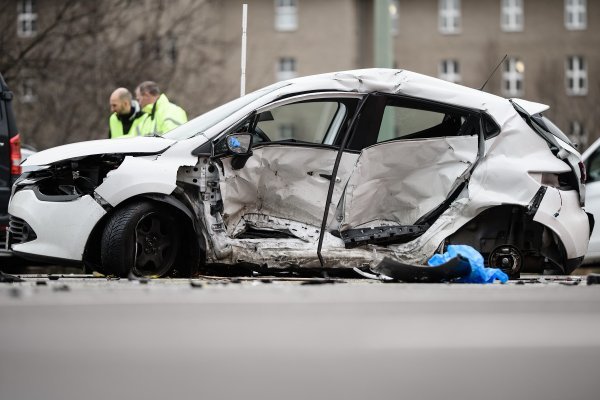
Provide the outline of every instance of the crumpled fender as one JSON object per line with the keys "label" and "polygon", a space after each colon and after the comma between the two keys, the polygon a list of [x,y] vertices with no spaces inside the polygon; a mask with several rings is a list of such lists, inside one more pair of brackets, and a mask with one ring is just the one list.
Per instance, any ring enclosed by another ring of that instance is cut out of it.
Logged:
{"label": "crumpled fender", "polygon": [[145,157],[134,157],[128,156],[118,168],[108,173],[102,184],[96,188],[95,192],[113,207],[125,200],[137,195],[148,193],[154,193],[171,194],[176,187],[177,173],[180,166],[190,165],[194,165],[195,158],[166,157],[157,162],[159,158],[155,156]]}

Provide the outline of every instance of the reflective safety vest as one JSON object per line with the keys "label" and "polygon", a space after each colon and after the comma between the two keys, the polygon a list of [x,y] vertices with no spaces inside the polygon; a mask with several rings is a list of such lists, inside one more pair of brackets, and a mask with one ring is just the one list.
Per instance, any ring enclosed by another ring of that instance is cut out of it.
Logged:
{"label": "reflective safety vest", "polygon": [[136,127],[136,134],[143,135],[149,135],[156,134],[161,135],[188,121],[187,120],[187,114],[183,109],[175,104],[170,102],[165,94],[161,94],[155,103],[146,105],[142,110],[144,113]]}
{"label": "reflective safety vest", "polygon": [[123,138],[136,136],[137,127],[141,121],[143,114],[139,108],[139,104],[134,100],[132,103],[132,108],[134,109],[134,113],[128,118],[132,122],[129,128],[128,132],[124,132],[124,128],[122,120],[118,117],[117,113],[114,113],[110,116],[109,121],[110,139],[119,138]]}
{"label": "reflective safety vest", "polygon": [[110,135],[110,139],[119,138],[124,138],[137,136],[138,127],[142,119],[143,115],[139,115],[134,119],[130,128],[128,132],[126,133],[123,132],[123,123],[119,119],[116,113],[113,113],[110,117],[109,121]]}

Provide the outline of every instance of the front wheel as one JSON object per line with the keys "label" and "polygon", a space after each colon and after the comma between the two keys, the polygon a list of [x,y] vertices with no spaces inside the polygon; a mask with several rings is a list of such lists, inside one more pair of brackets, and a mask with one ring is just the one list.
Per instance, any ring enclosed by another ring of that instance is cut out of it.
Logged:
{"label": "front wheel", "polygon": [[145,276],[158,277],[166,275],[174,266],[180,246],[180,232],[177,228],[176,218],[160,207],[150,202],[139,202],[124,207],[115,211],[108,221],[103,231],[101,247],[101,259],[103,268],[106,273],[124,277],[131,273],[137,276]]}

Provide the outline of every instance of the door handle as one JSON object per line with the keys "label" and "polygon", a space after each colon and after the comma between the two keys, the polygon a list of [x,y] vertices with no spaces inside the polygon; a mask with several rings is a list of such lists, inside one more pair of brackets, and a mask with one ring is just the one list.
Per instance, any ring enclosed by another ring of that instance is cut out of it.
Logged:
{"label": "door handle", "polygon": [[[319,176],[323,178],[331,181],[332,177],[332,174],[319,174]],[[335,182],[337,183],[341,182],[341,179],[338,177],[336,177]]]}

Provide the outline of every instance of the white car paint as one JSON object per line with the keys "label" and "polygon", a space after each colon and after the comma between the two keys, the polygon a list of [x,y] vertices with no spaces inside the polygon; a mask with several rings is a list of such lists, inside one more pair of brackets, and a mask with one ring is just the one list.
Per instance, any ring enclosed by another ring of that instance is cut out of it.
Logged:
{"label": "white car paint", "polygon": [[113,207],[130,198],[141,193],[153,193],[170,194],[176,187],[177,168],[183,165],[193,165],[196,161],[192,159],[169,158],[164,162],[156,162],[159,156],[152,156],[134,157],[128,156],[124,160],[120,168],[109,172],[105,180],[101,185],[97,187],[95,192]]}
{"label": "white car paint", "polygon": [[36,233],[38,239],[16,246],[13,250],[31,255],[78,261],[82,259],[83,254],[87,240],[91,231],[96,224],[107,212],[90,196],[84,196],[69,202],[54,202],[40,201],[31,189],[17,192],[11,199],[10,206],[10,213],[26,221]]}
{"label": "white car paint", "polygon": [[590,239],[584,263],[596,263],[600,262],[600,227],[597,225],[600,221],[600,181],[590,182],[586,184],[586,205],[585,207],[586,211],[594,215],[596,225],[592,232]]}
{"label": "white car paint", "polygon": [[590,170],[589,160],[592,155],[597,155],[600,151],[600,140],[596,140],[582,155],[583,160],[586,165],[588,177],[588,181],[586,184],[586,202],[585,207],[586,211],[594,215],[596,225],[592,232],[584,262],[586,264],[591,264],[600,262],[600,228],[597,223],[600,223],[600,180],[597,179],[597,175],[598,171],[594,170]]}

